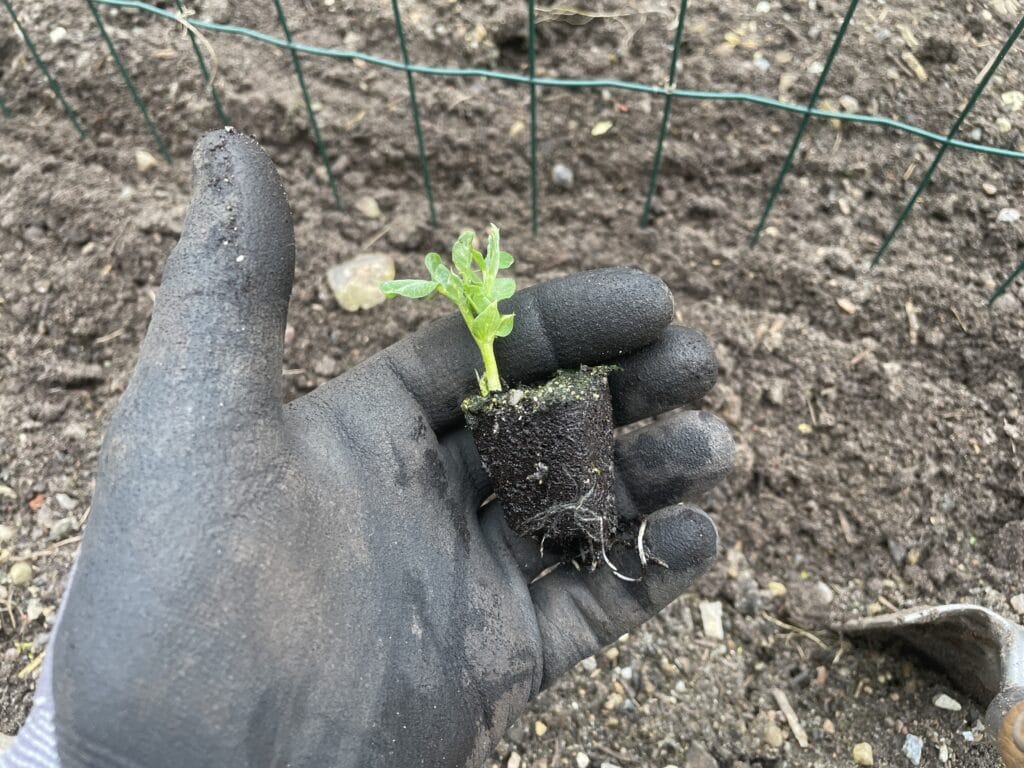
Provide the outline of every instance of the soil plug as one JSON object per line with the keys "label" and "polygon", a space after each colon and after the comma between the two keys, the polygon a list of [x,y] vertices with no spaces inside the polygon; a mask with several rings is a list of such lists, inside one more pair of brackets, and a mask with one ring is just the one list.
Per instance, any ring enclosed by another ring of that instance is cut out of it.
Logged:
{"label": "soil plug", "polygon": [[[505,389],[494,353],[494,341],[513,332],[514,314],[502,314],[497,303],[515,294],[515,280],[498,274],[513,264],[512,256],[500,248],[498,227],[490,226],[486,255],[474,248],[475,232],[463,232],[452,247],[452,270],[446,266],[438,253],[427,254],[425,261],[431,280],[398,280],[382,283],[381,290],[387,297],[401,296],[417,299],[441,294],[456,304],[479,349],[484,373],[478,373],[479,393],[468,396],[461,406],[510,528],[519,535],[535,539],[543,547],[553,546],[567,559],[594,569],[602,560],[621,576],[606,555],[620,530],[614,502],[612,406],[607,378],[611,368],[606,366],[559,372],[548,383]],[[642,541],[642,534],[629,540]]]}

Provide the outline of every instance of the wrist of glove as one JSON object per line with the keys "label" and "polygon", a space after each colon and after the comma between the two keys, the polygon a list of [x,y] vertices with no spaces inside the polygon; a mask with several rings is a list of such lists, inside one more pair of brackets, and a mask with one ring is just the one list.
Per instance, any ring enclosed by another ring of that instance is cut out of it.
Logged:
{"label": "wrist of glove", "polygon": [[[251,139],[222,130],[202,138],[194,155],[194,195],[180,241],[168,261],[136,372],[106,433],[88,528],[51,648],[55,739],[62,766],[169,766],[478,766],[530,698],[580,660],[646,620],[687,588],[714,560],[718,540],[711,520],[694,506],[730,469],[734,449],[726,427],[713,416],[689,410],[616,439],[616,504],[624,515],[645,519],[644,547],[659,563],[638,583],[623,582],[605,566],[588,573],[565,567],[551,571],[536,542],[516,537],[505,524],[459,411],[460,400],[475,388],[476,346],[459,317],[444,317],[287,406],[280,399],[283,337],[294,264],[294,237],[284,192],[270,160]],[[714,382],[716,366],[710,346],[700,333],[674,325],[671,294],[660,280],[635,269],[611,269],[575,275],[525,289],[502,306],[516,313],[516,330],[495,348],[505,378],[531,382],[581,364],[614,363],[622,368],[610,378],[616,424],[625,425],[698,401]],[[624,569],[639,570],[635,549],[613,554]]]}

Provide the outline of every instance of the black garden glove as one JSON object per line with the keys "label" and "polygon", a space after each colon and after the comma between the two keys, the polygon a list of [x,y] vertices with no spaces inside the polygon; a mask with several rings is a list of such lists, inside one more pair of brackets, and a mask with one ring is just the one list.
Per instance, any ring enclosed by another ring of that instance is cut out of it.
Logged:
{"label": "black garden glove", "polygon": [[[620,581],[605,567],[586,573],[564,566],[534,581],[546,567],[533,543],[512,536],[496,503],[483,505],[490,488],[457,406],[476,386],[477,350],[459,317],[435,322],[310,394],[284,406],[280,393],[283,334],[293,273],[293,233],[285,194],[271,162],[251,138],[218,131],[201,139],[194,156],[195,191],[181,239],[170,257],[135,375],[107,431],[98,471],[93,511],[52,649],[56,740],[62,766],[240,766],[477,767],[532,696],[582,659],[661,610],[708,568],[716,555],[716,529],[704,513],[676,502],[704,494],[729,471],[734,449],[726,427],[712,415],[692,411],[620,438],[617,447],[617,500],[626,515],[649,515],[644,545],[658,561],[639,584]],[[622,366],[612,381],[616,420],[622,425],[700,399],[716,377],[712,349],[699,333],[672,325],[672,298],[663,282],[638,270],[612,269],[575,275],[524,290],[505,305],[516,313],[515,332],[497,346],[502,372],[512,382],[542,379],[560,367],[611,361]],[[637,570],[636,554],[619,552],[623,570]]]}

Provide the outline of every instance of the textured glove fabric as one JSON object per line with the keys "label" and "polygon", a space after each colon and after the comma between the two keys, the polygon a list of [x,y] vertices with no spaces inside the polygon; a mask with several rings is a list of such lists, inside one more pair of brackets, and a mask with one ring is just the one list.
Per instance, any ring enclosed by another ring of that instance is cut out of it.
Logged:
{"label": "textured glove fabric", "polygon": [[[621,581],[606,566],[591,572],[549,567],[552,556],[508,531],[489,484],[459,413],[459,401],[476,386],[477,348],[457,315],[435,322],[304,397],[283,405],[280,393],[283,338],[293,274],[294,239],[286,196],[271,161],[252,139],[222,130],[200,139],[194,155],[194,194],[180,241],[169,258],[135,374],[105,434],[90,521],[51,647],[53,699],[44,680],[15,765],[52,765],[41,750],[35,764],[19,757],[41,747],[30,733],[54,734],[63,768],[85,766],[443,768],[479,766],[531,697],[572,666],[662,609],[707,569],[716,555],[717,535],[710,518],[687,502],[698,501],[732,466],[733,446],[726,427],[713,416],[690,411],[630,432],[616,442],[617,504],[631,519],[646,520],[643,542],[653,561],[639,583]],[[496,346],[502,375],[514,383],[541,380],[560,368],[613,361],[622,368],[611,379],[616,421],[624,425],[699,401],[714,381],[716,367],[710,344],[696,331],[672,326],[673,298],[659,278],[624,267],[578,274],[525,289],[502,306],[516,313],[516,330]],[[624,571],[639,572],[636,548],[613,552]]]}

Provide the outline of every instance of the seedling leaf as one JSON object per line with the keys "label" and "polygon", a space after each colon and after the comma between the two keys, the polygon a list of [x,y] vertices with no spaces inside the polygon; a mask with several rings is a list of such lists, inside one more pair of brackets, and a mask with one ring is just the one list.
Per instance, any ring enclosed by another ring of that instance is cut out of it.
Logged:
{"label": "seedling leaf", "polygon": [[494,342],[496,338],[508,336],[513,330],[514,314],[502,314],[498,307],[498,302],[511,297],[517,288],[512,277],[498,277],[499,270],[509,268],[515,261],[510,253],[500,250],[499,229],[492,224],[489,230],[486,256],[472,246],[477,235],[471,230],[463,231],[452,246],[452,263],[454,271],[447,266],[437,252],[426,253],[424,261],[431,280],[395,280],[382,283],[380,287],[387,297],[427,298],[437,292],[450,299],[457,306],[479,349],[484,366],[484,375],[478,378],[483,395],[502,390],[502,385],[494,352]]}
{"label": "seedling leaf", "polygon": [[389,298],[400,296],[408,298],[417,299],[429,297],[436,291],[438,286],[436,282],[431,280],[404,279],[384,282],[380,286],[380,290]]}
{"label": "seedling leaf", "polygon": [[470,329],[473,336],[478,339],[487,337],[494,338],[501,322],[501,316],[498,310],[496,302],[492,302],[473,320]]}
{"label": "seedling leaf", "polygon": [[497,301],[509,298],[515,293],[516,286],[513,278],[496,278],[491,296],[494,301]]}
{"label": "seedling leaf", "polygon": [[509,335],[513,329],[514,319],[514,314],[503,315],[494,334],[498,337],[505,337]]}

